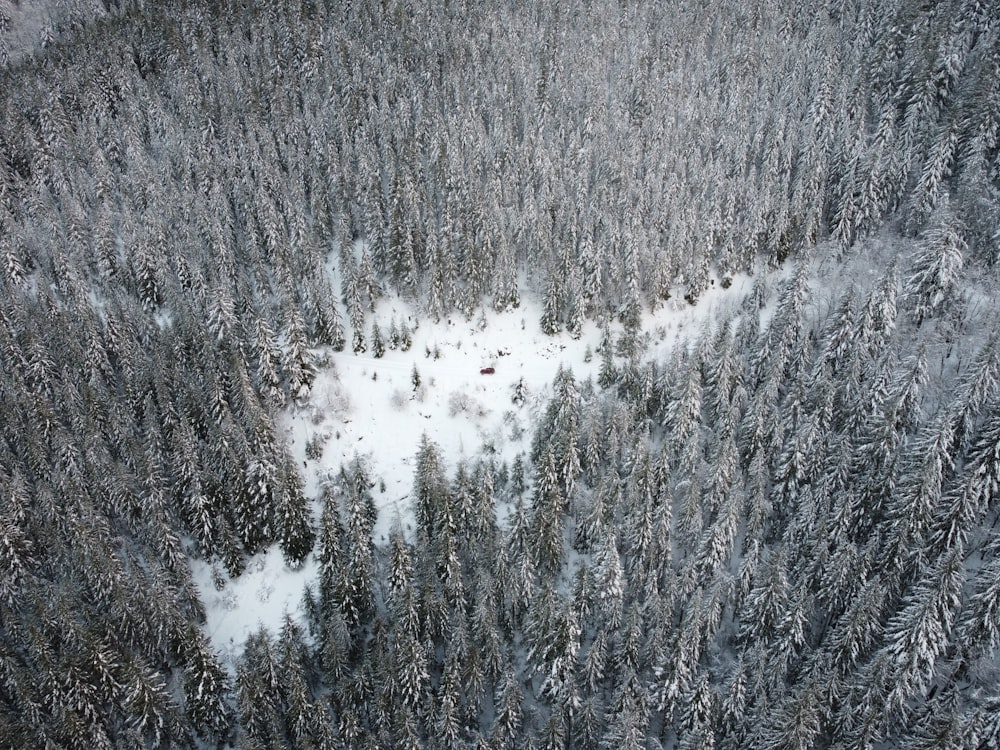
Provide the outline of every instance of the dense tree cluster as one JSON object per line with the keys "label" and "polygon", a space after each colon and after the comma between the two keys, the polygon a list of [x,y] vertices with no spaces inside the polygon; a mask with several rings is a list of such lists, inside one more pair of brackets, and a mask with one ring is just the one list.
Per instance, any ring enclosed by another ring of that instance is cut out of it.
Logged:
{"label": "dense tree cluster", "polygon": [[[21,747],[207,746],[232,741],[246,747],[644,747],[651,743],[689,747],[997,746],[998,732],[1000,413],[997,342],[982,339],[969,279],[993,277],[1000,252],[1000,20],[990,2],[825,2],[808,15],[794,2],[563,3],[259,2],[188,0],[176,3],[108,2],[92,16],[68,3],[36,52],[0,62],[0,612],[0,744]],[[411,343],[406,325],[379,328],[370,315],[388,289],[416,302],[427,316],[511,309],[529,291],[543,298],[542,329],[578,334],[588,316],[605,324],[598,386],[560,370],[529,453],[510,466],[482,458],[454,469],[431,442],[421,446],[414,490],[417,529],[397,531],[386,549],[373,545],[372,476],[355,463],[324,487],[322,519],[314,529],[301,479],[274,427],[274,409],[308,400],[319,346],[380,354]],[[277,543],[292,566],[315,551],[322,574],[307,597],[308,621],[253,635],[233,676],[226,673],[198,625],[204,618],[187,559],[198,554],[238,577],[248,555]],[[762,287],[744,311],[659,363],[642,358],[641,311],[674,293],[695,302],[711,280],[802,257],[771,317],[761,317]],[[884,227],[916,248],[870,288],[849,288],[832,301],[810,289],[812,247],[845,257]]]}
{"label": "dense tree cluster", "polygon": [[[3,254],[16,277],[49,254],[35,246],[55,242],[65,263],[85,277],[119,270],[145,307],[177,307],[170,291],[179,284],[202,296],[226,296],[240,309],[274,288],[322,339],[340,341],[340,311],[329,299],[329,252],[342,248],[334,263],[355,337],[365,339],[364,312],[386,285],[420,299],[433,316],[458,308],[470,316],[485,301],[502,310],[518,303],[520,275],[527,270],[546,299],[543,328],[577,330],[583,316],[615,313],[634,326],[640,306],[674,293],[697,299],[714,268],[721,277],[787,258],[831,231],[845,248],[893,214],[907,232],[919,233],[954,193],[952,220],[970,254],[996,261],[999,52],[992,7],[972,0],[830,4],[804,15],[796,3],[678,3],[675,8],[602,2],[540,3],[531,9],[412,3],[207,3],[197,0],[170,7],[136,6],[69,34],[66,41],[5,69],[4,135],[0,152],[10,245]],[[185,260],[171,260],[161,251],[179,247]],[[365,238],[365,249],[348,252],[354,238]]]}
{"label": "dense tree cluster", "polygon": [[[449,478],[440,448],[425,439],[418,452],[413,491],[417,527],[411,534],[397,526],[386,548],[372,547],[370,481],[362,464],[348,467],[325,489],[320,580],[307,597],[312,648],[295,628],[293,645],[304,666],[280,674],[314,676],[302,706],[320,706],[309,724],[312,741],[359,747],[601,748],[644,747],[994,747],[998,736],[1000,613],[997,522],[1000,514],[1000,349],[973,324],[963,342],[978,350],[952,355],[942,319],[916,327],[894,272],[868,289],[849,289],[831,304],[816,305],[803,264],[781,289],[773,317],[763,326],[754,296],[736,314],[660,361],[621,363],[606,390],[560,370],[530,453],[511,467],[488,456],[459,464]],[[272,660],[257,658],[253,641],[240,669],[266,680]],[[280,746],[297,747],[296,709],[287,704]],[[274,734],[255,735],[251,720],[242,728],[245,743],[273,741]],[[294,687],[278,679],[270,700],[281,703]],[[270,649],[289,649],[284,631]]]}

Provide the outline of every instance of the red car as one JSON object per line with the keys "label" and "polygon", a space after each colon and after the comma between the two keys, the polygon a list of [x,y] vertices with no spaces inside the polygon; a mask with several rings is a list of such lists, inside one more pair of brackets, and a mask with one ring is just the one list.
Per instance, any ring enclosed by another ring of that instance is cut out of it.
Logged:
{"label": "red car", "polygon": [[486,367],[481,369],[480,370],[480,375],[491,375],[495,373],[495,367]]}

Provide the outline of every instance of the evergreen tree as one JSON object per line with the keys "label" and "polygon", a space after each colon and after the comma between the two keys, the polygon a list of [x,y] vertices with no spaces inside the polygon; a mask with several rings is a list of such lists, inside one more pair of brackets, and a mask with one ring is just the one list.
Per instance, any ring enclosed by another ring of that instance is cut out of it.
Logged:
{"label": "evergreen tree", "polygon": [[774,713],[774,724],[765,732],[764,747],[794,750],[803,750],[814,747],[821,732],[824,720],[824,689],[818,678],[814,678],[802,686],[791,696],[780,704]]}
{"label": "evergreen tree", "polygon": [[889,697],[890,705],[896,710],[902,709],[909,699],[925,691],[930,684],[939,658],[946,650],[952,627],[960,604],[964,573],[962,566],[962,549],[945,552],[933,563],[904,599],[902,607],[886,626],[886,644],[883,648],[895,665],[896,678]]}
{"label": "evergreen tree", "polygon": [[309,506],[296,470],[290,460],[286,460],[282,480],[281,492],[277,499],[276,518],[277,536],[286,564],[294,568],[301,566],[305,558],[313,548],[314,534],[311,526]]}
{"label": "evergreen tree", "polygon": [[512,667],[508,667],[505,671],[498,690],[494,720],[489,733],[490,746],[499,750],[512,750],[521,734],[524,719],[523,710],[523,692],[517,676]]}
{"label": "evergreen tree", "polygon": [[994,398],[1000,385],[1000,359],[996,345],[997,339],[992,336],[977,352],[973,361],[964,373],[960,373],[956,389],[956,397],[949,411],[954,424],[954,432],[957,450],[961,453],[965,451],[972,436],[976,418],[982,411],[983,407]]}
{"label": "evergreen tree", "polygon": [[439,693],[436,702],[436,713],[433,724],[434,747],[443,750],[451,750],[465,746],[465,740],[460,713],[460,676],[457,669],[457,660],[450,660],[446,662]]}
{"label": "evergreen tree", "polygon": [[617,382],[618,378],[618,372],[614,362],[613,351],[610,337],[610,333],[606,326],[605,328],[600,348],[601,358],[601,363],[597,383],[603,388],[609,388]]}
{"label": "evergreen tree", "polygon": [[424,543],[429,544],[437,538],[442,526],[447,508],[450,503],[448,483],[446,479],[439,447],[423,434],[416,458],[414,503],[417,526],[424,536]]}
{"label": "evergreen tree", "polygon": [[381,358],[385,352],[385,343],[381,329],[377,323],[373,323],[371,334],[372,350],[374,358]]}
{"label": "evergreen tree", "polygon": [[507,243],[504,243],[497,255],[493,294],[493,307],[498,312],[508,312],[519,307],[520,303],[520,295],[518,287],[517,272],[514,253]]}
{"label": "evergreen tree", "polygon": [[934,512],[940,503],[945,485],[953,467],[953,459],[950,451],[953,440],[952,427],[949,420],[945,418],[940,420],[923,435],[914,447],[913,459],[901,470],[900,491],[894,494],[887,511],[888,518],[892,526],[889,541],[890,548],[889,565],[902,565],[910,555],[920,556],[933,520]]}
{"label": "evergreen tree", "polygon": [[543,569],[551,573],[557,572],[561,567],[564,553],[563,536],[564,511],[565,500],[560,485],[553,446],[551,442],[537,476],[532,505],[530,542],[534,561]]}
{"label": "evergreen tree", "polygon": [[349,627],[358,631],[366,624],[375,607],[374,594],[374,544],[371,534],[375,521],[367,474],[360,462],[355,462],[348,474],[343,468],[341,474],[341,490],[343,494],[344,538],[345,563],[342,569],[341,607]]}
{"label": "evergreen tree", "polygon": [[[963,659],[967,663],[980,656],[985,656],[996,650],[1000,642],[1000,558],[995,557],[976,574],[974,591],[963,608],[954,642],[959,645],[963,652]],[[995,554],[996,541],[993,545]]]}
{"label": "evergreen tree", "polygon": [[193,632],[187,636],[187,652],[184,674],[185,710],[195,730],[206,739],[221,739],[228,730],[231,719],[227,698],[229,690],[229,679],[216,657],[211,651],[205,638],[201,633]]}
{"label": "evergreen tree", "polygon": [[723,741],[729,740],[735,742],[740,741],[744,732],[744,726],[748,701],[747,668],[741,654],[730,672],[720,703],[720,724],[723,730],[722,735]]}
{"label": "evergreen tree", "polygon": [[355,267],[351,264],[345,271],[345,283],[344,299],[353,333],[352,350],[356,353],[361,353],[367,350],[364,334],[365,311],[362,296],[362,283],[356,270],[351,270]]}
{"label": "evergreen tree", "polygon": [[236,707],[240,721],[242,741],[251,746],[266,747],[270,746],[287,747],[281,716],[280,674],[272,642],[269,635],[262,629],[249,637],[244,647],[243,659],[237,664],[236,677]]}
{"label": "evergreen tree", "polygon": [[291,397],[296,400],[304,399],[308,394],[316,374],[313,356],[309,351],[304,320],[297,309],[293,309],[285,326],[285,335],[286,343],[282,362]]}
{"label": "evergreen tree", "polygon": [[156,747],[174,733],[176,707],[168,694],[167,687],[163,679],[154,669],[138,661],[126,666],[124,678],[123,692],[130,717],[134,723],[132,730],[134,734],[133,741],[150,743]]}
{"label": "evergreen tree", "polygon": [[705,750],[715,747],[716,726],[718,709],[717,705],[718,701],[714,691],[710,684],[708,674],[703,672],[687,696],[681,721],[681,747]]}
{"label": "evergreen tree", "polygon": [[957,286],[964,263],[964,256],[967,250],[961,225],[945,201],[936,212],[929,227],[922,235],[919,249],[912,260],[910,270],[904,286],[904,298],[911,310],[911,314],[919,326],[925,319],[933,315],[946,304],[954,305],[956,301]]}
{"label": "evergreen tree", "polygon": [[274,511],[276,507],[275,499],[279,490],[277,469],[267,457],[259,460],[252,460],[247,468],[243,479],[244,485],[237,498],[235,526],[239,538],[245,549],[251,553],[256,552],[273,534]]}
{"label": "evergreen tree", "polygon": [[23,480],[19,475],[15,475],[7,484],[5,495],[9,498],[6,507],[0,511],[0,559],[3,573],[0,579],[0,601],[8,606],[13,606],[31,579],[31,572],[36,564],[33,544],[26,531],[29,503]]}
{"label": "evergreen tree", "polygon": [[314,338],[317,343],[328,345],[335,351],[342,351],[345,345],[345,334],[341,312],[336,301],[327,289],[315,291],[310,294],[313,312],[312,319],[314,330]]}
{"label": "evergreen tree", "polygon": [[645,691],[636,674],[628,672],[622,676],[612,702],[609,722],[600,746],[606,750],[640,750],[644,748],[649,718],[648,700]]}
{"label": "evergreen tree", "polygon": [[280,379],[277,371],[281,364],[281,355],[274,332],[263,318],[258,318],[255,326],[254,337],[254,349],[257,355],[256,381],[264,396],[274,403],[281,405],[284,401],[284,395],[280,388]]}
{"label": "evergreen tree", "polygon": [[924,712],[914,727],[907,732],[902,744],[908,750],[939,748],[943,750],[957,750],[968,745],[970,738],[958,705],[957,694],[953,689],[946,694],[933,701]]}
{"label": "evergreen tree", "polygon": [[561,284],[555,277],[555,272],[550,272],[551,279],[548,283],[540,325],[542,332],[548,335],[558,334],[562,329],[563,318],[562,313],[563,304]]}
{"label": "evergreen tree", "polygon": [[613,631],[618,629],[622,624],[626,579],[619,553],[610,528],[606,526],[594,556],[594,576],[599,607],[603,616],[601,619],[607,628]]}
{"label": "evergreen tree", "polygon": [[495,583],[484,573],[475,590],[471,620],[471,635],[477,649],[479,659],[485,679],[489,682],[496,682],[501,676],[505,646],[505,640],[500,628],[500,618],[498,612],[499,603],[495,589]]}
{"label": "evergreen tree", "polygon": [[777,548],[765,562],[759,574],[756,578],[757,584],[750,593],[744,606],[744,611],[741,615],[741,637],[753,640],[766,639],[774,635],[781,616],[786,608],[790,596],[788,574],[788,550],[783,546]]}
{"label": "evergreen tree", "polygon": [[944,496],[937,507],[930,537],[931,545],[938,550],[962,549],[967,545],[971,531],[981,520],[991,503],[1000,493],[1000,407],[991,404],[970,449],[959,481]]}
{"label": "evergreen tree", "polygon": [[883,631],[883,617],[886,610],[888,590],[882,577],[876,574],[863,584],[825,640],[832,653],[834,665],[845,672],[852,670],[859,661],[878,643]]}

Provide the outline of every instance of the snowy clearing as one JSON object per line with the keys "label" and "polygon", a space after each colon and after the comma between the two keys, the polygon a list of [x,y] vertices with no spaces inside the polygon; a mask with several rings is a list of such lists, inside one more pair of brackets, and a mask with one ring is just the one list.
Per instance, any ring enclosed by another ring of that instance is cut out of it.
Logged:
{"label": "snowy clearing", "polygon": [[[536,418],[550,397],[552,381],[560,366],[571,369],[578,382],[598,376],[601,329],[590,320],[577,340],[564,333],[549,337],[539,330],[540,300],[529,298],[516,311],[500,314],[488,310],[468,321],[458,316],[435,323],[425,321],[412,331],[412,345],[408,351],[386,349],[384,356],[317,350],[317,357],[322,364],[306,404],[287,407],[276,424],[303,474],[306,495],[313,499],[314,517],[319,518],[319,487],[353,459],[362,458],[370,467],[379,514],[374,533],[376,544],[383,544],[397,518],[406,530],[412,528],[411,494],[415,454],[424,433],[440,447],[450,473],[462,461],[486,451],[507,462],[528,451]],[[312,553],[299,570],[287,567],[276,545],[250,560],[243,575],[216,589],[211,566],[203,560],[192,561],[193,573],[207,610],[206,632],[231,666],[248,634],[263,626],[277,632],[286,613],[299,616],[304,586],[316,576],[317,566]],[[645,358],[661,356],[678,342],[692,338],[703,326],[725,320],[736,310],[755,282],[741,275],[725,290],[715,283],[694,307],[677,297],[644,316]],[[387,330],[391,320],[405,320],[410,327],[421,317],[400,299],[382,300],[374,318]],[[512,403],[513,388],[523,378],[528,397],[522,405]],[[318,459],[306,455],[310,441],[323,449]],[[416,389],[411,378],[415,366],[421,383]],[[492,375],[479,372],[492,366]]]}

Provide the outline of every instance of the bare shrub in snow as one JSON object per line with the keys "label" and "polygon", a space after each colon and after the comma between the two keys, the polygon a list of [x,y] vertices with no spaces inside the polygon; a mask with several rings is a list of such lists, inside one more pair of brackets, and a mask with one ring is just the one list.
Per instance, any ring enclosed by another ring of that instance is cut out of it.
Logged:
{"label": "bare shrub in snow", "polygon": [[479,418],[485,417],[490,412],[487,408],[467,393],[462,391],[455,391],[449,397],[448,402],[449,416],[453,417],[461,413],[465,413],[471,416]]}
{"label": "bare shrub in snow", "polygon": [[479,435],[482,441],[482,444],[479,450],[481,454],[490,455],[495,455],[501,450],[504,444],[504,435],[503,426],[496,424],[490,424],[490,426],[479,430]]}
{"label": "bare shrub in snow", "polygon": [[327,433],[317,433],[308,439],[305,445],[305,454],[307,458],[314,461],[318,461],[322,458],[324,446],[330,435]]}
{"label": "bare shrub in snow", "polygon": [[470,399],[469,395],[463,392],[455,391],[449,396],[448,403],[448,410],[449,416],[453,417],[460,413],[468,411]]}
{"label": "bare shrub in snow", "polygon": [[524,437],[525,429],[517,415],[514,411],[506,411],[503,416],[503,421],[510,432],[510,439],[515,442],[519,441]]}
{"label": "bare shrub in snow", "polygon": [[327,381],[314,389],[312,401],[317,405],[319,411],[342,419],[352,411],[353,407],[350,397],[338,381]]}
{"label": "bare shrub in snow", "polygon": [[401,389],[395,389],[391,395],[390,402],[393,409],[398,412],[406,411],[409,401],[409,396]]}
{"label": "bare shrub in snow", "polygon": [[213,563],[211,567],[211,576],[213,585],[217,591],[223,591],[226,585],[226,577],[217,563]]}

